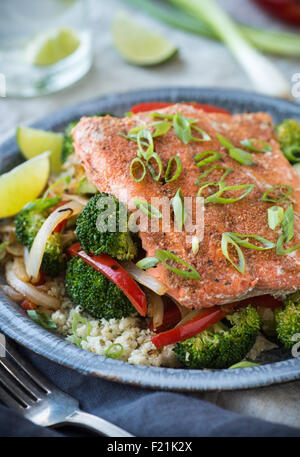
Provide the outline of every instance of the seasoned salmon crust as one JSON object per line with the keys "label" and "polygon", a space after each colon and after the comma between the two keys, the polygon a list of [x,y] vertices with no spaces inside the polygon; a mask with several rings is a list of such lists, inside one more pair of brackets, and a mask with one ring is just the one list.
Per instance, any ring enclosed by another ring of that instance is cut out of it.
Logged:
{"label": "seasoned salmon crust", "polygon": [[[121,118],[108,116],[100,117],[83,117],[73,130],[75,152],[81,160],[88,178],[100,191],[112,194],[124,202],[124,189],[129,200],[135,197],[146,199],[150,203],[152,197],[165,197],[172,199],[180,187],[183,197],[195,197],[200,187],[196,183],[199,175],[210,168],[212,163],[198,169],[193,158],[202,151],[213,150],[220,154],[219,165],[233,169],[226,178],[226,185],[254,184],[253,190],[244,198],[234,203],[205,205],[204,222],[204,235],[197,253],[193,253],[192,245],[185,232],[178,232],[173,229],[169,232],[140,231],[139,236],[147,256],[154,256],[157,249],[170,251],[189,264],[200,274],[201,279],[187,279],[170,271],[161,263],[147,272],[167,284],[168,294],[184,306],[190,308],[210,307],[240,300],[251,296],[268,294],[279,295],[289,293],[300,288],[300,249],[282,256],[276,255],[276,248],[265,251],[243,248],[246,264],[245,271],[242,275],[224,256],[221,247],[222,233],[229,232],[260,236],[276,244],[280,231],[269,229],[267,211],[273,204],[260,200],[265,191],[277,185],[287,185],[293,188],[292,196],[279,204],[285,209],[293,202],[295,215],[295,235],[291,244],[300,243],[300,178],[282,153],[274,133],[271,117],[265,113],[235,114],[208,113],[188,105],[179,103],[157,111],[162,114],[180,113],[185,117],[197,119],[197,125],[211,137],[210,141],[201,142],[193,141],[186,144],[175,135],[173,127],[166,133],[154,139],[155,148],[165,171],[170,157],[177,155],[182,161],[182,172],[176,180],[167,183],[162,180],[156,182],[147,168],[145,178],[140,182],[135,182],[130,173],[130,164],[137,154],[137,144],[121,136],[120,132],[126,134],[134,127],[151,124],[155,120],[148,112]],[[235,147],[241,148],[241,140],[254,138],[266,142],[272,147],[272,151],[252,153],[254,165],[242,165],[230,157],[228,151],[217,138],[217,134],[221,134],[232,142]],[[223,171],[216,167],[205,180],[219,181]],[[203,192],[204,197],[213,192],[206,188]]]}

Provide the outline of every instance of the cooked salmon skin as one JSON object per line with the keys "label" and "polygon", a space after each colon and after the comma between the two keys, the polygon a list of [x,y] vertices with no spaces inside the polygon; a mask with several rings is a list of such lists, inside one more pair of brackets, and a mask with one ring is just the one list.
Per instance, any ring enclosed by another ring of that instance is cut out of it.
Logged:
{"label": "cooked salmon skin", "polygon": [[[160,157],[165,171],[170,157],[178,154],[182,163],[182,172],[176,180],[166,183],[162,180],[156,183],[148,170],[142,182],[135,182],[130,175],[130,164],[137,154],[137,144],[121,136],[119,132],[128,133],[131,128],[152,123],[154,119],[148,112],[122,118],[115,118],[108,115],[103,117],[83,117],[73,130],[75,153],[79,156],[89,180],[102,192],[110,193],[124,201],[124,189],[129,199],[136,197],[145,199],[150,203],[152,197],[166,197],[172,199],[180,187],[184,197],[195,197],[200,187],[195,183],[201,173],[216,164],[233,169],[225,179],[227,185],[254,184],[254,188],[243,200],[228,204],[206,204],[204,215],[204,235],[197,253],[193,254],[191,242],[184,231],[180,232],[173,230],[164,233],[160,224],[159,231],[142,230],[138,233],[147,256],[154,256],[157,249],[171,251],[196,269],[202,279],[187,279],[172,272],[161,263],[147,272],[163,281],[169,287],[168,294],[184,306],[190,308],[199,308],[228,303],[252,296],[270,293],[276,295],[285,294],[300,288],[300,249],[286,255],[278,256],[275,249],[264,251],[242,248],[246,263],[245,272],[241,275],[223,255],[221,247],[221,239],[224,232],[258,235],[276,243],[280,232],[269,229],[267,211],[274,203],[260,201],[264,192],[274,186],[284,184],[293,187],[291,198],[279,204],[285,209],[293,202],[295,214],[295,235],[289,246],[300,242],[300,177],[283,155],[275,136],[271,117],[265,113],[235,114],[206,113],[189,105],[180,103],[157,111],[166,114],[178,113],[197,120],[197,125],[211,136],[211,140],[203,142],[190,141],[187,145],[175,135],[173,128],[154,140],[155,150]],[[230,157],[227,149],[222,146],[217,138],[217,132],[227,138],[237,147],[241,148],[240,140],[256,138],[272,145],[272,151],[261,153],[252,152],[254,165],[248,166],[242,165]],[[199,168],[195,165],[194,156],[206,150],[214,150],[221,154],[219,161]],[[222,170],[215,168],[205,180],[218,181],[222,175]],[[216,191],[208,188],[203,190],[204,197]],[[231,195],[238,196],[242,191],[235,191]],[[230,254],[235,257],[234,251]]]}

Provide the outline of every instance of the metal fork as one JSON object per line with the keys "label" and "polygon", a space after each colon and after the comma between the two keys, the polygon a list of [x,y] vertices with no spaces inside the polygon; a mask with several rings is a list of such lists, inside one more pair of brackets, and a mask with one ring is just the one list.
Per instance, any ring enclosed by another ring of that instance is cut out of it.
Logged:
{"label": "metal fork", "polygon": [[60,390],[33,367],[6,341],[5,345],[0,341],[0,347],[3,351],[4,357],[0,355],[0,400],[7,406],[17,410],[28,419],[36,424],[43,426],[54,426],[70,424],[79,425],[99,433],[103,436],[116,437],[133,437],[133,435],[105,420],[93,415],[84,412],[80,410],[78,401],[69,395]]}

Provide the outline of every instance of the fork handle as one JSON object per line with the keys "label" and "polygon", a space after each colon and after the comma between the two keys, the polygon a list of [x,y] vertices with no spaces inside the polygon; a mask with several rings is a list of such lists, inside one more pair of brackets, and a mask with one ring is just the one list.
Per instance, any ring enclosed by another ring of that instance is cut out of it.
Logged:
{"label": "fork handle", "polygon": [[64,424],[76,424],[97,432],[103,436],[114,437],[133,437],[135,436],[129,433],[115,425],[103,419],[88,413],[84,412],[80,410],[77,410],[65,419]]}

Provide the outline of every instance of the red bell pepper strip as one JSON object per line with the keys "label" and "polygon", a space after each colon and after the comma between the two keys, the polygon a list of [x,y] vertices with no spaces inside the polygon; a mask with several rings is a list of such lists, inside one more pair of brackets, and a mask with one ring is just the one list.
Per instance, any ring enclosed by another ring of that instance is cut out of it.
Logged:
{"label": "red bell pepper strip", "polygon": [[[130,111],[135,114],[142,112],[153,111],[174,105],[174,103],[162,102],[144,102],[146,103],[141,103],[133,106]],[[230,112],[222,108],[213,106],[212,105],[193,103],[186,103],[196,108],[197,109],[201,109],[205,111],[205,112],[230,114]]]}
{"label": "red bell pepper strip", "polygon": [[[173,304],[167,308],[164,312],[162,325],[161,325],[155,329],[155,333],[160,333],[165,331],[179,323],[182,317],[180,312],[178,308],[175,304]],[[149,325],[149,330],[154,331],[153,323],[153,319],[152,319]]]}
{"label": "red bell pepper strip", "polygon": [[268,12],[272,15],[284,21],[294,25],[300,25],[300,4],[299,0],[254,0],[258,5],[262,7]]}
{"label": "red bell pepper strip", "polygon": [[225,313],[220,306],[215,306],[208,309],[203,309],[199,315],[188,321],[180,325],[162,333],[155,335],[151,336],[152,343],[158,348],[171,344],[179,342],[196,335],[205,330],[209,328],[213,325],[221,320],[225,317]]}
{"label": "red bell pepper strip", "polygon": [[31,302],[26,298],[20,303],[21,308],[26,311],[28,310],[32,310],[36,309],[36,305]]}
{"label": "red bell pepper strip", "polygon": [[71,256],[78,256],[97,271],[101,273],[118,286],[124,293],[141,316],[146,316],[147,312],[147,303],[145,294],[138,285],[121,265],[111,257],[105,254],[97,255],[87,255],[82,249],[79,243],[76,243],[68,248],[67,251]]}

